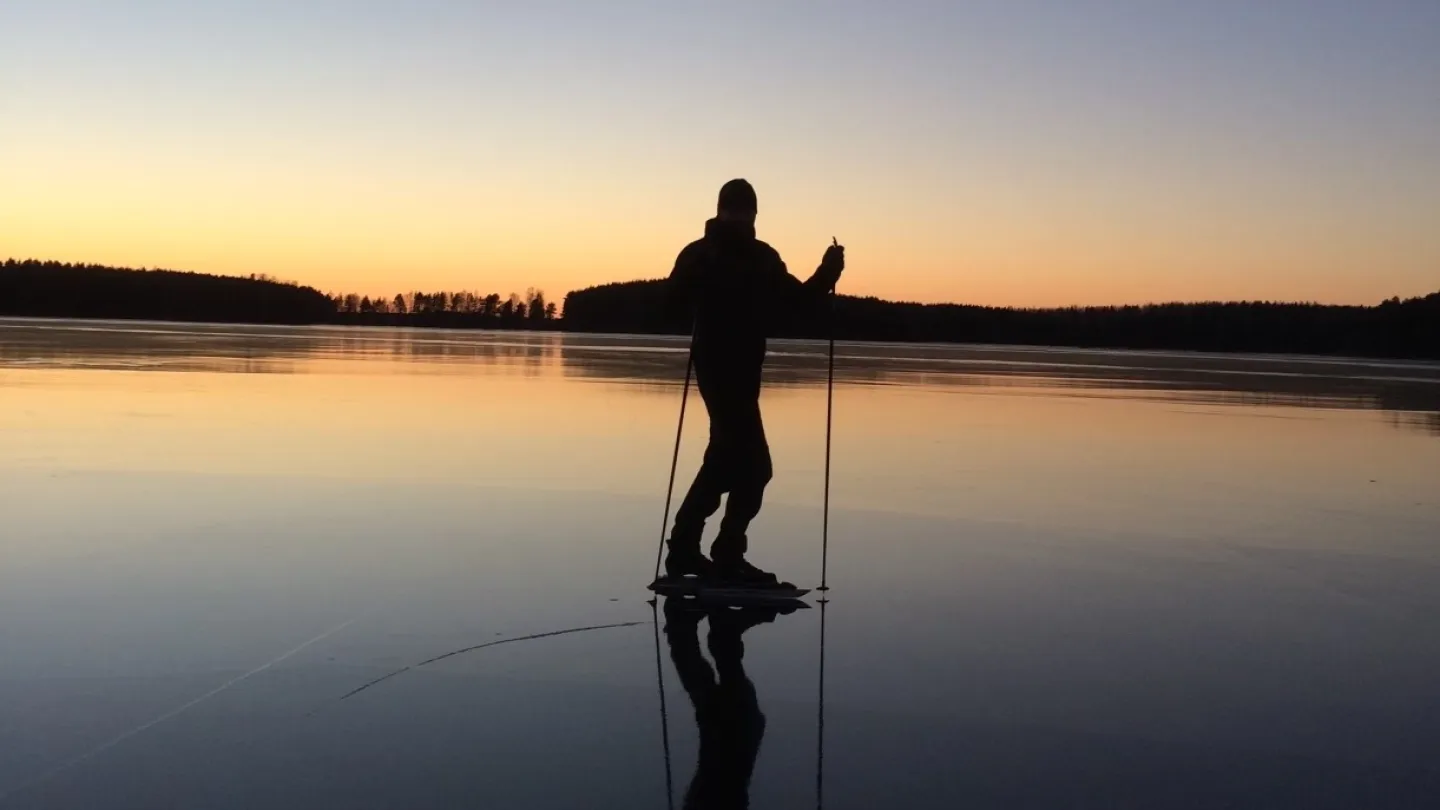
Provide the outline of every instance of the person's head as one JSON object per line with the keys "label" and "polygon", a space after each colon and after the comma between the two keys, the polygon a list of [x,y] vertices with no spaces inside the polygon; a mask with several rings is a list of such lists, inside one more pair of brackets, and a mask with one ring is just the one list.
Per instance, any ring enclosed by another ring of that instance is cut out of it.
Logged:
{"label": "person's head", "polygon": [[746,180],[737,178],[726,182],[720,190],[717,206],[717,218],[721,220],[754,223],[757,212],[757,198],[753,188]]}

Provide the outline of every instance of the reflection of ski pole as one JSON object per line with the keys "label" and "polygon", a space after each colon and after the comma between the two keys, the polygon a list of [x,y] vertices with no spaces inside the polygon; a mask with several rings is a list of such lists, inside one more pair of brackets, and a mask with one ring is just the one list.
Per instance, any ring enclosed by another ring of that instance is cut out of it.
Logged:
{"label": "reflection of ski pole", "polygon": [[658,580],[659,576],[674,489],[674,484],[678,466],[678,459],[683,431],[683,427],[689,389],[693,368],[693,355],[694,327],[692,326],[691,344],[687,351],[687,362],[678,424],[663,518],[654,571],[654,579]]}
{"label": "reflection of ski pole", "polygon": [[817,744],[816,767],[816,810],[823,810],[823,805],[825,721],[825,651],[826,629],[826,611],[829,601],[821,598],[820,605],[819,682],[817,692]]}
{"label": "reflection of ski pole", "polygon": [[[836,293],[833,286],[828,294],[830,298],[828,363],[827,378],[827,403],[823,514],[822,521],[822,572],[821,583],[818,589],[823,593],[829,590],[827,582],[828,564],[828,527],[830,492],[832,433],[833,415],[833,393],[834,377]],[[832,236],[832,245],[838,247],[838,239]]]}
{"label": "reflection of ski pole", "polygon": [[670,742],[668,732],[668,714],[666,704],[660,646],[660,629],[658,619],[658,598],[651,602],[655,634],[655,645],[657,669],[657,679],[662,730],[662,741],[664,756],[667,802],[667,809],[674,810],[674,794],[672,772]]}

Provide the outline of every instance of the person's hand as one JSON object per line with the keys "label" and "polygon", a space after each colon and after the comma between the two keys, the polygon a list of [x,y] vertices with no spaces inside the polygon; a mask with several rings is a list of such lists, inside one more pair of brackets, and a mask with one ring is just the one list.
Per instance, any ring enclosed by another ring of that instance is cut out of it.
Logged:
{"label": "person's hand", "polygon": [[821,263],[822,268],[832,273],[838,278],[844,268],[844,247],[840,245],[837,240],[832,237],[832,245],[827,248]]}
{"label": "person's hand", "polygon": [[840,245],[836,239],[832,236],[832,245],[827,248],[819,269],[820,277],[823,281],[824,286],[828,291],[833,291],[844,269],[844,247]]}

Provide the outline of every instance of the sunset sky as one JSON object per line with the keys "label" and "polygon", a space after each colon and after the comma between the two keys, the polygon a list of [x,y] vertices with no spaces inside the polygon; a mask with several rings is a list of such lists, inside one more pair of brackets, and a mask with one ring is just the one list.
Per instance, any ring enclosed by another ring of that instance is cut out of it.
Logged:
{"label": "sunset sky", "polygon": [[759,232],[803,278],[835,235],[849,248],[843,292],[914,300],[1039,305],[1254,298],[1366,303],[1440,290],[1440,3],[1435,0],[1081,0],[964,2],[665,1],[213,0],[10,0],[0,5],[0,255],[232,273],[265,272],[334,292],[387,293],[411,289],[546,290],[552,297],[582,285],[667,274],[679,248],[699,235],[721,182],[743,175],[760,193]]}

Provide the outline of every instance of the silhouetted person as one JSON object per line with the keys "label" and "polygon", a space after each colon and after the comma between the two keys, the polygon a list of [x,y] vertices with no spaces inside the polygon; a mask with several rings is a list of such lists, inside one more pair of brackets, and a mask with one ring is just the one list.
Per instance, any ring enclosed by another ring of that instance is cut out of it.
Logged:
{"label": "silhouetted person", "polygon": [[[685,810],[736,810],[749,807],[749,785],[767,722],[759,707],[754,687],[743,669],[743,633],[756,625],[773,621],[781,610],[763,607],[701,609],[681,598],[667,597],[664,603],[666,639],[671,658],[694,709],[700,738],[698,764],[683,801]],[[698,637],[698,624],[703,615],[709,618],[708,646],[715,663],[713,670],[701,652]]]}
{"label": "silhouetted person", "polygon": [[[772,465],[758,402],[768,334],[779,320],[823,299],[834,288],[844,268],[844,250],[837,243],[826,250],[819,269],[804,283],[789,273],[776,250],[755,236],[756,194],[748,182],[740,178],[726,183],[720,191],[716,217],[706,222],[705,236],[681,250],[669,279],[672,305],[694,315],[692,354],[698,387],[710,418],[710,437],[701,468],[680,506],[667,544],[666,575],[709,577],[751,585],[793,587],[746,561],[748,525],[761,509],[764,490],[772,476]],[[728,493],[725,513],[708,561],[699,549],[705,522],[718,510],[723,493]]]}

